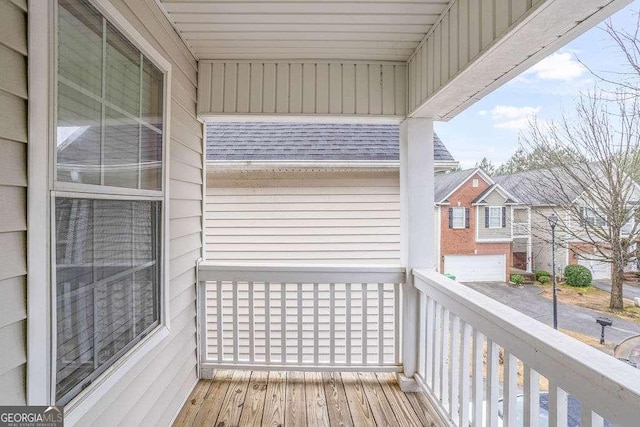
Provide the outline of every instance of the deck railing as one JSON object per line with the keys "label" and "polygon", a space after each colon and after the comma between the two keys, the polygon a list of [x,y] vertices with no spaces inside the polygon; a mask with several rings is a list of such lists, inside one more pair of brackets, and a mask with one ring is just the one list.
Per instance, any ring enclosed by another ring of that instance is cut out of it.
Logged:
{"label": "deck railing", "polygon": [[504,426],[540,426],[540,397],[548,401],[549,426],[575,426],[575,422],[568,422],[567,415],[573,416],[579,401],[579,426],[640,426],[640,371],[473,290],[432,271],[418,270],[414,273],[414,283],[420,292],[420,336],[418,381],[436,404],[444,419],[457,426],[497,426],[500,417]]}
{"label": "deck railing", "polygon": [[531,228],[529,223],[527,222],[514,222],[513,225],[513,236],[528,236],[531,232]]}
{"label": "deck railing", "polygon": [[200,263],[198,270],[199,291],[198,295],[199,315],[200,365],[203,378],[213,368],[282,369],[376,371],[397,371],[401,368],[400,351],[400,326],[401,286],[405,278],[403,268],[392,266],[297,266],[239,265]]}

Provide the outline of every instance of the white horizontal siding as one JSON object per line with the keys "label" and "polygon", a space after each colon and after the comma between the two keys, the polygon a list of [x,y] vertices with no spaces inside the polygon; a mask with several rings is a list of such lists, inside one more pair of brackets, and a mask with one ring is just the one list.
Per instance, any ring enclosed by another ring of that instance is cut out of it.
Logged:
{"label": "white horizontal siding", "polygon": [[0,345],[2,352],[0,359],[0,405],[26,405],[26,276],[27,270],[26,245],[27,145],[27,19],[26,6],[7,0],[0,0],[0,260]]}
{"label": "white horizontal siding", "polygon": [[400,246],[399,178],[397,172],[283,172],[279,174],[258,172],[247,174],[218,172],[208,175],[206,206],[206,253],[209,260],[237,262],[252,261],[318,263],[398,263]]}
{"label": "white horizontal siding", "polygon": [[378,116],[404,116],[406,109],[406,63],[380,62],[372,63],[348,61],[274,61],[199,61],[198,111],[200,115],[232,114],[351,115]]}

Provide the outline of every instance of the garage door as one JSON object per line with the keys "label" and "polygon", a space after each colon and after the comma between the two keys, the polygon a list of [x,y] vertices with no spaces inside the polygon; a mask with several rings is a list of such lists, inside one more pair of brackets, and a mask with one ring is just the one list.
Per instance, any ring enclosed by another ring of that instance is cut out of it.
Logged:
{"label": "garage door", "polygon": [[579,265],[585,266],[591,271],[593,279],[607,279],[607,280],[611,278],[611,264],[603,262],[587,260],[583,259],[578,260]]}
{"label": "garage door", "polygon": [[455,275],[457,281],[464,282],[499,281],[506,281],[506,255],[473,255],[469,256],[453,255],[445,255],[444,272]]}

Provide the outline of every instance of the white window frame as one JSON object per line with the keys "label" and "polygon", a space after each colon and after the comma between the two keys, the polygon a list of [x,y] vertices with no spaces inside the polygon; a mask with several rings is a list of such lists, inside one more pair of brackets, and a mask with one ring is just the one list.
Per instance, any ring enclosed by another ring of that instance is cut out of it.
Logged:
{"label": "white window frame", "polygon": [[57,97],[57,75],[56,62],[57,40],[57,1],[43,3],[39,0],[29,0],[28,28],[29,50],[29,77],[30,97],[28,105],[30,137],[28,147],[29,178],[27,223],[28,268],[27,405],[55,405],[55,301],[54,295],[55,267],[54,233],[55,197],[76,197],[105,198],[115,200],[156,200],[162,203],[160,239],[161,243],[160,315],[159,325],[118,360],[65,406],[65,421],[74,424],[170,334],[170,271],[169,222],[170,202],[169,187],[171,95],[172,68],[170,63],[144,38],[108,0],[89,0],[92,5],[164,74],[163,101],[163,148],[162,191],[143,191],[111,187],[86,189],[71,183],[54,182],[57,175],[55,157]]}
{"label": "white window frame", "polygon": [[[455,229],[465,229],[466,227],[466,208],[457,206],[456,207],[452,207],[452,228]],[[456,226],[456,219],[460,219],[460,217],[456,218],[456,211],[462,211],[461,221],[462,221],[460,226]]]}
{"label": "white window frame", "polygon": [[605,215],[601,214],[599,209],[595,208],[584,207],[584,222],[588,225],[592,227],[606,227],[608,223]]}
{"label": "white window frame", "polygon": [[[503,228],[502,213],[503,207],[501,206],[489,206],[488,209],[488,216],[489,214],[488,223],[488,228],[491,229],[496,229]],[[492,225],[492,218],[496,218],[492,214],[492,212],[498,211],[498,219],[499,223],[496,227],[496,225]]]}

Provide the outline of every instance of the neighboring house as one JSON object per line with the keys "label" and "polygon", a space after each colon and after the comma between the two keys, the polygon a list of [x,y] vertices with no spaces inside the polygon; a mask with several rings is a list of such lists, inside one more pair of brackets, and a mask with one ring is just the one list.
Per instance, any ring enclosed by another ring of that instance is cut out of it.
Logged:
{"label": "neighboring house", "polygon": [[[206,258],[238,262],[244,261],[261,262],[398,264],[400,257],[399,129],[396,125],[360,124],[240,123],[209,123],[207,129]],[[434,168],[441,173],[458,165],[439,138],[434,134]]]}
{"label": "neighboring house", "polygon": [[435,243],[435,249],[438,271],[455,275],[458,281],[506,281],[512,267],[530,271],[530,241],[525,232],[529,217],[527,207],[520,204],[518,200],[480,169],[469,169],[458,172],[435,176],[435,227],[439,238]]}
{"label": "neighboring house", "polygon": [[[530,232],[533,267],[534,270],[552,270],[551,232],[548,216],[554,213],[561,219],[558,224],[556,242],[556,269],[560,274],[567,265],[579,264],[589,268],[595,279],[610,279],[612,271],[612,264],[595,258],[596,245],[588,243],[577,237],[586,230],[584,224],[587,220],[592,224],[606,226],[606,219],[586,202],[581,191],[582,186],[574,183],[571,177],[554,177],[552,181],[545,177],[549,170],[535,170],[516,174],[493,177],[493,180],[530,207],[531,213],[531,223]],[[640,203],[640,188],[636,183],[628,201],[630,208]],[[562,206],[567,206],[567,200],[571,200],[576,208],[570,209]],[[623,229],[630,230],[633,225],[633,219]],[[637,265],[629,265],[628,269],[637,271]],[[561,188],[557,187],[560,181],[564,184]],[[585,174],[585,179],[592,179]],[[598,244],[607,244],[607,242],[599,242]],[[564,227],[569,227],[570,233]]]}

